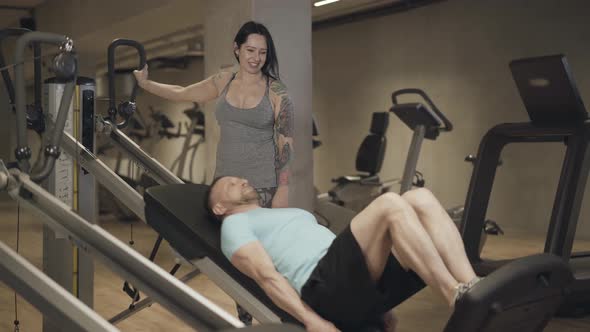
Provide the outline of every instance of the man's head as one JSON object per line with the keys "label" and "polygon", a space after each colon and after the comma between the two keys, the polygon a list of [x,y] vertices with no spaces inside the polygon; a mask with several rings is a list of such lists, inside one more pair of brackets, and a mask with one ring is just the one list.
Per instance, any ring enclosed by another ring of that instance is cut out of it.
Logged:
{"label": "man's head", "polygon": [[259,207],[259,198],[258,194],[254,188],[250,186],[247,180],[242,178],[237,177],[225,176],[217,179],[211,184],[208,197],[208,206],[211,212],[220,219],[232,214],[244,211],[253,207]]}

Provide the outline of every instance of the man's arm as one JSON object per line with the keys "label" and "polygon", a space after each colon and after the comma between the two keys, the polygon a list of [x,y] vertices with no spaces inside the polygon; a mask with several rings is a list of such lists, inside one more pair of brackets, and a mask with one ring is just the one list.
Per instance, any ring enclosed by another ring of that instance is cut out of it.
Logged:
{"label": "man's arm", "polygon": [[293,158],[293,143],[294,121],[294,106],[287,92],[285,85],[278,81],[272,81],[270,88],[274,95],[273,99],[275,118],[275,138],[277,146],[277,153],[275,157],[275,166],[277,174],[278,184],[277,191],[273,199],[272,207],[288,207],[288,188],[291,175],[291,165]]}
{"label": "man's arm", "polygon": [[256,282],[277,306],[284,310],[303,323],[308,331],[338,331],[333,324],[323,319],[306,304],[301,299],[297,293],[283,276],[277,272],[272,261],[259,241],[253,241],[241,247],[232,255],[231,262],[240,271],[256,281]]}

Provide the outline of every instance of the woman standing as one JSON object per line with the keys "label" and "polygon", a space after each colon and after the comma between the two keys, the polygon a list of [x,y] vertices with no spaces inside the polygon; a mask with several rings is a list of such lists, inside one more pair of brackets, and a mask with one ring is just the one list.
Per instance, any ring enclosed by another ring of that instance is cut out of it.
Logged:
{"label": "woman standing", "polygon": [[262,24],[251,21],[244,24],[235,36],[233,50],[240,69],[236,72],[221,72],[202,81],[186,87],[158,83],[148,79],[148,66],[134,73],[140,87],[151,93],[170,100],[201,103],[218,98],[215,114],[221,130],[217,152],[215,178],[228,175],[246,178],[258,193],[263,207],[288,207],[288,188],[290,176],[290,165],[293,159],[293,130],[294,108],[285,86],[280,80],[277,56],[272,38],[268,30]]}

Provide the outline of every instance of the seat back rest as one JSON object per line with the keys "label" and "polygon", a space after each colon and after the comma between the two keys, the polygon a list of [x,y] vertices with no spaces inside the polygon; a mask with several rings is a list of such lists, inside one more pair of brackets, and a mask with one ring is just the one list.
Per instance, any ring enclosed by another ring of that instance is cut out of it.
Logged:
{"label": "seat back rest", "polygon": [[362,142],[357,153],[356,166],[357,171],[369,173],[369,175],[375,175],[380,171],[383,161],[386,148],[386,139],[385,135],[387,131],[389,123],[389,116],[388,112],[374,112],[372,116],[370,131],[369,135]]}
{"label": "seat back rest", "polygon": [[206,204],[209,186],[198,184],[172,184],[152,187],[147,189],[144,195],[146,220],[149,225],[157,232],[181,255],[188,261],[207,257],[211,260],[276,314],[284,321],[298,323],[296,319],[276,306],[258,285],[251,279],[237,270],[223,254],[221,250],[220,234],[221,228],[221,221],[215,219],[209,215]]}
{"label": "seat back rest", "polygon": [[523,332],[542,331],[556,311],[564,299],[566,290],[573,280],[573,275],[567,264],[559,257],[548,254],[539,254],[518,259],[497,270],[478,283],[459,301],[444,330],[446,332],[485,332],[489,331],[516,332]]}

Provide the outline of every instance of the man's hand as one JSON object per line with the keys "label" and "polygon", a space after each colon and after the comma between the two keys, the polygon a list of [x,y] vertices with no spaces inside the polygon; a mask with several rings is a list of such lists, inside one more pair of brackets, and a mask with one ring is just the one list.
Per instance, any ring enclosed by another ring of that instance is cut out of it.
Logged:
{"label": "man's hand", "polygon": [[259,241],[254,241],[244,245],[234,252],[231,259],[232,264],[240,271],[256,281],[256,282],[264,291],[276,305],[290,314],[305,325],[308,332],[341,332],[330,322],[325,320],[311,309],[299,296],[284,276],[277,272],[270,257]]}
{"label": "man's hand", "polygon": [[305,322],[306,331],[311,332],[340,332],[340,330],[335,327],[334,324],[320,317],[321,316],[314,315],[314,317]]}

